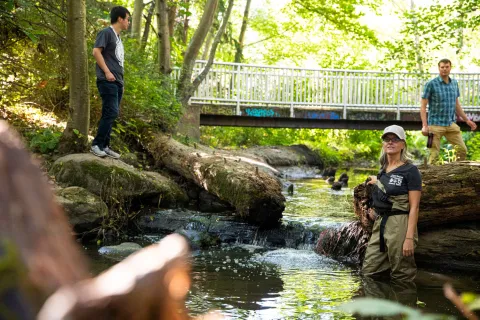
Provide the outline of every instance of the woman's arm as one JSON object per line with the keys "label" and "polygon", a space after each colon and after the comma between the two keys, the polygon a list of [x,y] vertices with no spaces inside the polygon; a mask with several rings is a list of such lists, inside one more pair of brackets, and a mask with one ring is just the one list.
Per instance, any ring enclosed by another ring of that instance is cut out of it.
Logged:
{"label": "woman's arm", "polygon": [[413,256],[414,252],[414,238],[418,220],[419,202],[420,204],[421,191],[414,190],[416,191],[408,191],[409,199],[409,203],[410,209],[409,213],[407,231],[403,246],[403,256]]}

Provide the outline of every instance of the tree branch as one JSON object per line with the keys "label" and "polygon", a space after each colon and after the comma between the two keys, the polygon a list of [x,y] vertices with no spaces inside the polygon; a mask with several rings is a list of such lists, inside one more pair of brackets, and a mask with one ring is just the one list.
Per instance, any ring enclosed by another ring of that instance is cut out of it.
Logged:
{"label": "tree branch", "polygon": [[197,76],[193,82],[192,87],[193,92],[195,91],[202,81],[203,81],[210,70],[211,66],[213,63],[217,47],[220,42],[222,36],[225,31],[232,9],[234,0],[229,0],[228,7],[223,19],[222,24],[217,33],[211,48],[208,61],[201,73]]}

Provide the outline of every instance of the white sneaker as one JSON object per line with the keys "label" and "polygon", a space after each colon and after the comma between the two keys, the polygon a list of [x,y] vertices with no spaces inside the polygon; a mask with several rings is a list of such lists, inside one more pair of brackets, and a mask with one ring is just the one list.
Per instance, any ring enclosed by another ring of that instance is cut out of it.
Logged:
{"label": "white sneaker", "polygon": [[97,145],[93,145],[90,150],[90,152],[97,156],[102,158],[107,156],[107,153],[99,148]]}
{"label": "white sneaker", "polygon": [[120,154],[116,152],[115,152],[108,147],[105,147],[104,149],[104,153],[108,156],[112,158],[116,159],[120,158]]}

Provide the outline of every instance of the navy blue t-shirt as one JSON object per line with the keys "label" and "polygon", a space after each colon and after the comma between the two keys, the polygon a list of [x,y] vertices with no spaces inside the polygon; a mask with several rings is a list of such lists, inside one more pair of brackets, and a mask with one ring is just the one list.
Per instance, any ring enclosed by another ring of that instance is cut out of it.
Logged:
{"label": "navy blue t-shirt", "polygon": [[[382,183],[385,188],[386,194],[388,196],[392,195],[393,196],[408,194],[409,191],[422,191],[422,182],[421,175],[418,169],[414,164],[407,163],[387,173],[384,169],[378,174],[377,179]],[[373,207],[379,210],[385,211],[386,210],[391,210],[393,205],[382,193],[376,186],[373,193],[372,192]]]}

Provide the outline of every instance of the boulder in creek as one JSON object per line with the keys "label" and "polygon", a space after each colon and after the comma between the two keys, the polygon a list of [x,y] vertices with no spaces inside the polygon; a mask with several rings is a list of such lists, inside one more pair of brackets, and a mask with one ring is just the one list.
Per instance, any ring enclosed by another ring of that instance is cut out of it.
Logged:
{"label": "boulder in creek", "polygon": [[249,154],[259,158],[270,165],[275,167],[292,166],[300,166],[304,165],[317,167],[321,169],[323,168],[323,162],[318,153],[310,149],[304,145],[294,145],[290,146],[280,146],[258,147],[248,148],[240,153]]}
{"label": "boulder in creek", "polygon": [[118,199],[156,199],[156,203],[163,207],[170,207],[187,202],[188,198],[176,183],[156,172],[140,171],[128,165],[121,161],[108,158],[100,158],[90,154],[72,154],[60,158],[55,161],[51,170],[55,177],[57,182],[62,186],[80,186],[99,196],[106,201],[112,198]]}
{"label": "boulder in creek", "polygon": [[122,260],[131,254],[136,252],[142,249],[142,248],[139,244],[132,242],[125,242],[118,245],[109,246],[105,246],[101,247],[98,251],[100,254],[117,261],[121,261]]}
{"label": "boulder in creek", "polygon": [[107,205],[102,201],[100,197],[83,188],[73,186],[75,187],[59,188],[56,191],[56,200],[64,209],[69,221],[75,232],[79,233],[89,231],[100,225],[104,217],[107,215],[108,211]]}

